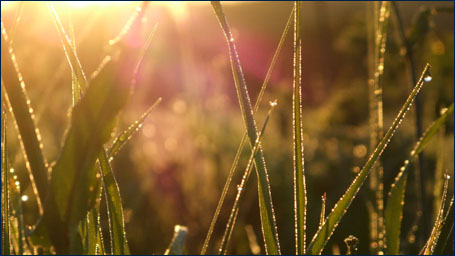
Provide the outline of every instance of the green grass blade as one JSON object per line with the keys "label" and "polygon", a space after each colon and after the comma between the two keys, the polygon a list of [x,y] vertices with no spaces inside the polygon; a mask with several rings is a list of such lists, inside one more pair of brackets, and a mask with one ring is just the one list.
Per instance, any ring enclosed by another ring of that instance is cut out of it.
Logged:
{"label": "green grass blade", "polygon": [[454,109],[454,104],[452,104],[436,121],[432,123],[416,144],[410,154],[407,160],[405,160],[404,164],[400,169],[400,171],[396,177],[394,182],[391,187],[388,198],[385,210],[386,232],[387,254],[398,254],[399,252],[401,227],[401,223],[402,219],[407,177],[411,162],[415,160],[419,154],[438,130],[445,122],[447,118],[453,115]]}
{"label": "green grass blade", "polygon": [[[377,27],[374,32],[375,36],[374,49],[374,71],[372,75],[372,82],[369,86],[370,104],[370,127],[371,131],[370,136],[370,152],[373,152],[374,148],[382,138],[384,136],[383,117],[383,77],[385,66],[384,62],[385,58],[387,35],[388,24],[390,13],[390,1],[381,1],[378,14]],[[374,212],[371,213],[372,218],[371,223],[372,227],[371,238],[377,246],[373,248],[375,253],[379,254],[384,252],[384,235],[385,231],[384,224],[384,214],[383,167],[379,158],[371,171],[370,180],[370,188],[372,195],[372,200],[374,202]]]}
{"label": "green grass blade", "polygon": [[302,50],[301,27],[301,1],[295,1],[294,25],[295,29],[294,34],[294,68],[293,91],[293,138],[294,150],[293,154],[294,176],[294,207],[295,229],[296,254],[301,255],[305,254],[306,246],[306,208],[307,202],[304,166],[303,124],[302,123],[302,106],[301,102],[302,98],[301,92],[302,84],[301,73],[302,75]]}
{"label": "green grass blade", "polygon": [[142,126],[143,123],[148,116],[157,105],[161,102],[162,98],[160,96],[153,104],[141,117],[140,119],[136,121],[126,129],[119,134],[114,141],[113,144],[108,151],[108,156],[110,160],[119,150],[120,150],[122,146],[126,144],[132,137]]}
{"label": "green grass blade", "polygon": [[183,253],[184,248],[188,232],[188,231],[187,227],[178,225],[177,224],[174,228],[174,234],[173,238],[169,247],[165,252],[164,255],[182,255]]}
{"label": "green grass blade", "polygon": [[[253,114],[252,108],[244,76],[232,34],[226,20],[223,10],[219,1],[212,1],[212,6],[219,21],[225,36],[227,40],[230,56],[232,70],[237,93],[244,123],[247,129],[250,145],[253,147],[258,136],[256,124]],[[279,240],[273,208],[272,200],[268,178],[268,175],[261,146],[259,148],[258,153],[255,158],[255,163],[258,180],[258,191],[260,211],[261,222],[266,251],[269,254],[280,254]]]}
{"label": "green grass blade", "polygon": [[[10,240],[15,240],[11,242],[15,249],[15,253],[19,255],[24,255],[27,249],[25,245],[25,236],[24,232],[25,228],[23,217],[23,211],[21,195],[20,191],[20,184],[18,180],[16,175],[9,175],[9,184],[8,184],[10,203],[10,209],[9,211],[12,218],[10,225],[10,230],[11,234],[10,236]],[[10,170],[10,174],[13,174],[15,172]],[[30,253],[29,247],[27,253]]]}
{"label": "green grass blade", "polygon": [[[86,212],[94,206],[92,200],[86,200],[92,195],[96,185],[97,178],[93,167],[97,158],[101,151],[104,143],[110,138],[116,116],[120,110],[126,103],[130,92],[126,82],[128,78],[123,76],[129,71],[123,71],[121,76],[113,65],[108,65],[87,90],[78,104],[73,109],[70,128],[67,133],[60,157],[53,169],[51,184],[52,194],[49,198],[47,207],[48,213],[45,219],[46,224],[50,231],[51,238],[56,246],[57,252],[66,252],[68,248],[66,235],[86,216]],[[119,61],[127,64],[131,64],[127,56],[121,56]]]}
{"label": "green grass blade", "polygon": [[261,130],[257,139],[253,147],[252,152],[249,159],[242,178],[241,183],[237,187],[237,194],[235,198],[234,202],[226,227],[224,234],[222,238],[219,250],[219,254],[222,255],[226,254],[227,246],[231,235],[235,226],[237,214],[238,214],[241,199],[244,193],[245,187],[247,182],[249,178],[254,165],[254,160],[256,156],[261,145],[260,143],[261,141],[269,120],[272,113],[277,104],[276,101],[270,103],[271,107],[262,126]]}
{"label": "green grass blade", "polygon": [[38,129],[35,124],[33,111],[26,91],[24,82],[16,61],[16,58],[11,48],[8,47],[8,37],[2,21],[1,26],[2,33],[1,44],[1,75],[3,91],[6,92],[5,98],[11,111],[14,122],[17,128],[20,139],[19,139],[21,146],[32,186],[36,199],[40,213],[42,213],[42,203],[47,194],[48,186],[48,177],[47,164],[42,151],[41,137]]}
{"label": "green grass blade", "polygon": [[102,172],[102,177],[105,193],[108,212],[110,230],[111,242],[111,253],[117,255],[121,255],[130,254],[126,237],[123,210],[119,189],[110,165],[108,160],[107,153],[104,151],[99,157],[99,162]]}
{"label": "green grass blade", "polygon": [[[241,154],[248,135],[246,131],[242,138],[234,159],[233,163],[230,169],[226,182],[224,186],[213,217],[206,237],[201,251],[201,255],[205,254],[208,248],[209,243],[216,223],[229,188],[232,178],[237,166]],[[273,57],[265,78],[260,91],[254,107],[254,113],[256,114],[262,100],[263,95],[267,86],[273,70],[274,68],[282,47],[287,36],[288,32],[291,27],[293,20],[293,14],[295,9],[292,10],[285,27]]]}
{"label": "green grass blade", "polygon": [[322,200],[320,217],[319,226],[320,228],[323,225],[326,217],[326,202],[327,198],[326,197],[326,193],[324,193],[324,194],[321,198]]}
{"label": "green grass blade", "polygon": [[324,248],[330,237],[352,202],[366,179],[373,166],[384,150],[400,124],[404,118],[409,108],[425,82],[423,77],[427,77],[429,73],[430,65],[427,63],[418,82],[410,94],[390,127],[374,151],[370,156],[367,162],[349,187],[346,192],[339,200],[334,207],[321,228],[319,228],[308,247],[307,254],[320,254]]}
{"label": "green grass blade", "polygon": [[84,254],[89,255],[93,255],[97,254],[97,238],[98,233],[97,231],[99,230],[97,226],[98,222],[98,217],[96,209],[92,209],[87,213],[87,217],[83,223],[86,227],[85,226],[86,231],[86,235],[84,238]]}
{"label": "green grass blade", "polygon": [[10,225],[9,216],[9,204],[8,174],[9,170],[8,169],[7,151],[6,124],[6,112],[4,102],[2,102],[1,109],[1,162],[2,184],[1,199],[2,205],[1,203],[2,214],[1,219],[2,223],[1,238],[1,249],[2,255],[10,255],[10,233],[9,229]]}
{"label": "green grass blade", "polygon": [[434,248],[434,250],[433,254],[436,255],[442,255],[447,244],[450,238],[450,234],[453,232],[454,222],[454,198],[453,195],[450,203],[449,208],[447,212],[437,243]]}
{"label": "green grass blade", "polygon": [[73,75],[77,78],[77,82],[73,83],[78,88],[73,89],[73,96],[74,104],[78,102],[80,97],[81,96],[77,94],[78,90],[80,94],[82,92],[87,88],[87,81],[86,77],[76,53],[75,43],[70,39],[66,33],[57,13],[54,8],[50,3],[48,6],[50,11],[52,15],[51,15],[55,24],[65,52],[69,64]]}
{"label": "green grass blade", "polygon": [[[438,215],[433,226],[430,236],[420,254],[423,255],[433,255],[434,253],[435,246],[436,246],[439,239],[442,228],[444,225],[446,220],[444,217],[444,210],[445,204],[447,197],[447,193],[450,177],[446,172],[444,175],[444,184],[443,193]],[[452,221],[452,225],[453,223],[453,208],[452,211],[452,215],[448,216]],[[453,207],[453,204],[450,206]]]}

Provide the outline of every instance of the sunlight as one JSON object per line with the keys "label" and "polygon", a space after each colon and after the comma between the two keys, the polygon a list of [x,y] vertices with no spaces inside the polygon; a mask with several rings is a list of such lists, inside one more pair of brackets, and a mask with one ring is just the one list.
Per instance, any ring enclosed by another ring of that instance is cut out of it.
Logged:
{"label": "sunlight", "polygon": [[127,4],[130,2],[126,1],[65,1],[69,6],[77,8],[81,8],[97,6],[116,5],[123,4]]}
{"label": "sunlight", "polygon": [[170,10],[175,20],[180,21],[185,21],[188,16],[188,14],[187,5],[185,1],[171,1],[167,2],[160,2],[165,4]]}

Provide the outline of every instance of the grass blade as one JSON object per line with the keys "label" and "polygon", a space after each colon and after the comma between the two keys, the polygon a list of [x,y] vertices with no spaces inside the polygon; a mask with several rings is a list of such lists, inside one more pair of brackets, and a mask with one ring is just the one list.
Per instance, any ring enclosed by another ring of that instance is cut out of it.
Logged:
{"label": "grass blade", "polygon": [[86,77],[76,53],[75,42],[70,39],[66,33],[57,13],[54,8],[52,4],[48,4],[49,11],[51,12],[54,23],[55,24],[65,52],[69,64],[73,75],[77,78],[76,82],[72,84],[78,87],[73,89],[73,105],[79,101],[80,95],[77,94],[77,92],[82,93],[88,86]]}
{"label": "grass blade", "polygon": [[1,199],[2,205],[1,203],[2,214],[1,219],[2,223],[1,238],[1,249],[2,255],[10,255],[10,233],[9,229],[10,225],[9,216],[9,205],[8,172],[9,172],[7,164],[7,153],[6,122],[6,111],[4,105],[2,101],[1,110],[1,162],[2,184]]}
{"label": "grass blade", "polygon": [[[201,251],[201,255],[205,254],[208,248],[209,243],[216,223],[229,188],[231,181],[239,160],[248,135],[246,131],[242,138],[234,159],[233,163],[230,169],[226,182],[224,186],[213,217],[205,240]],[[273,57],[260,91],[254,107],[254,113],[256,114],[262,100],[263,95],[267,86],[273,70],[274,68],[282,47],[287,36],[288,32],[291,27],[293,20],[293,16],[295,9],[292,10],[285,27]]]}
{"label": "grass blade", "polygon": [[157,105],[161,102],[162,98],[160,96],[153,104],[141,117],[140,119],[136,121],[126,129],[119,134],[114,141],[112,146],[111,147],[108,151],[108,156],[110,160],[119,150],[120,150],[122,146],[126,144],[132,137],[142,126],[143,123],[148,116]]}
{"label": "grass blade", "polygon": [[304,157],[303,134],[301,94],[302,81],[301,77],[302,67],[302,50],[301,27],[301,1],[295,1],[294,25],[295,29],[294,34],[294,64],[293,99],[293,135],[294,153],[293,157],[294,171],[294,206],[295,228],[296,255],[301,255],[305,254],[306,248],[306,206],[307,202],[304,166]]}
{"label": "grass blade", "polygon": [[[373,152],[374,148],[382,138],[384,136],[383,117],[383,77],[385,66],[384,62],[386,49],[387,33],[388,24],[390,13],[390,1],[381,1],[378,16],[376,32],[374,31],[375,36],[374,47],[374,71],[372,75],[372,82],[369,86],[370,104],[370,127],[371,131],[370,136],[370,152]],[[370,189],[374,195],[372,199],[374,203],[374,212],[372,213],[372,227],[371,238],[377,245],[373,252],[377,254],[383,253],[384,249],[384,219],[383,178],[383,167],[379,158],[371,171],[370,180]]]}
{"label": "grass blade", "polygon": [[1,24],[2,35],[1,42],[1,73],[2,85],[6,93],[5,98],[11,111],[14,122],[17,128],[20,139],[19,139],[21,146],[32,186],[36,199],[40,213],[43,213],[42,202],[47,195],[48,185],[48,177],[47,164],[42,151],[41,137],[38,129],[35,124],[33,111],[26,91],[24,82],[16,61],[16,58],[11,48],[8,47],[8,37],[3,22]]}
{"label": "grass blade", "polygon": [[418,82],[410,94],[390,127],[362,169],[349,187],[346,192],[339,200],[328,216],[323,226],[319,228],[308,247],[307,254],[320,254],[337,226],[357,194],[375,163],[382,154],[387,145],[405,116],[409,108],[425,82],[424,78],[428,76],[430,67],[427,63]]}
{"label": "grass blade", "polygon": [[436,121],[432,123],[416,144],[410,154],[408,158],[404,163],[394,181],[389,192],[387,204],[385,210],[386,232],[387,254],[398,254],[399,252],[401,227],[406,186],[408,171],[411,162],[415,160],[431,138],[435,135],[437,131],[445,122],[448,117],[453,115],[454,107],[453,103]]}
{"label": "grass blade", "polygon": [[222,255],[226,254],[227,247],[230,237],[235,226],[237,214],[238,214],[241,199],[247,182],[251,174],[253,167],[255,156],[256,156],[261,145],[260,143],[266,128],[272,112],[277,105],[276,101],[270,103],[271,106],[262,127],[258,137],[254,145],[242,178],[241,183],[237,187],[237,194],[235,198],[234,202],[226,227],[220,246],[219,250],[219,254]]}
{"label": "grass blade", "polygon": [[253,255],[259,255],[261,251],[261,249],[258,243],[256,235],[252,225],[246,225],[245,228],[246,233],[248,238],[250,250]]}
{"label": "grass blade", "polygon": [[327,201],[326,193],[324,193],[324,195],[320,198],[322,198],[321,211],[319,225],[320,228],[324,223],[326,215],[326,199]]}
{"label": "grass blade", "polygon": [[99,162],[102,172],[102,177],[105,193],[109,219],[110,232],[111,240],[111,248],[112,254],[121,255],[130,254],[127,241],[125,230],[123,211],[119,189],[111,168],[106,152],[104,151],[99,157]]}
{"label": "grass blade", "polygon": [[188,232],[188,231],[187,227],[178,225],[176,225],[174,229],[174,234],[173,238],[169,247],[165,252],[164,255],[182,255],[183,253],[185,243]]}
{"label": "grass blade", "polygon": [[[250,145],[253,147],[258,137],[256,123],[254,118],[249,95],[244,76],[232,34],[226,20],[223,10],[219,1],[212,1],[212,6],[219,21],[225,36],[227,40],[230,56],[232,70],[237,93],[244,123],[247,129]],[[269,254],[280,254],[279,240],[273,208],[272,200],[268,178],[268,175],[261,147],[259,147],[258,152],[255,158],[255,163],[258,180],[258,192],[262,230],[265,243],[266,251]]]}
{"label": "grass blade", "polygon": [[454,199],[452,195],[452,199],[449,206],[449,210],[448,210],[442,227],[437,243],[434,248],[433,254],[436,255],[442,255],[449,239],[452,232],[453,234],[454,218]]}
{"label": "grass blade", "polygon": [[[440,233],[444,224],[445,224],[445,218],[443,218],[444,212],[444,208],[447,196],[448,185],[450,178],[450,177],[446,172],[444,175],[444,184],[443,193],[438,215],[433,226],[430,236],[421,252],[419,253],[422,255],[433,255],[434,251],[434,249],[438,241]],[[453,219],[453,215],[448,217]]]}
{"label": "grass blade", "polygon": [[[129,87],[117,81],[124,81],[125,77],[120,77],[117,70],[110,64],[86,91],[83,97],[73,110],[71,120],[71,126],[67,133],[64,145],[59,158],[52,171],[51,187],[52,191],[47,209],[49,213],[45,219],[48,228],[52,230],[51,238],[57,246],[57,252],[64,252],[68,250],[67,238],[62,234],[69,234],[72,227],[85,217],[88,210],[93,207],[93,203],[86,199],[91,196],[96,184],[96,171],[91,171],[104,143],[108,140],[112,131],[115,119],[121,108],[125,105],[129,95]],[[123,60],[128,63],[126,59],[120,58]]]}

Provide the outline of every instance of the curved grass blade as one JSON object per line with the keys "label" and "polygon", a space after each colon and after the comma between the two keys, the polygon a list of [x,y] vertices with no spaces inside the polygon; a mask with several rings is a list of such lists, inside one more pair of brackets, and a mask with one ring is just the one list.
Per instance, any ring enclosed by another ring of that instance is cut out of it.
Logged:
{"label": "curved grass blade", "polygon": [[407,160],[405,160],[404,164],[400,169],[400,171],[396,177],[394,182],[391,187],[388,197],[387,204],[385,210],[387,254],[398,254],[399,252],[401,227],[403,212],[404,201],[408,172],[410,165],[417,157],[437,131],[445,122],[447,118],[453,115],[454,109],[454,103],[434,122],[430,126],[416,144],[410,154]]}
{"label": "curved grass blade", "polygon": [[[234,159],[233,163],[231,167],[225,184],[223,188],[222,193],[213,217],[206,237],[201,251],[201,255],[205,254],[208,248],[209,243],[216,223],[229,188],[234,173],[241,155],[245,143],[248,135],[246,131],[242,138]],[[276,62],[281,51],[282,46],[286,38],[293,21],[293,14],[296,9],[293,8],[287,22],[273,57],[260,91],[254,107],[254,113],[256,114],[261,102],[264,93],[267,86],[273,70],[275,66]]]}
{"label": "curved grass blade", "polygon": [[1,236],[1,249],[2,255],[10,255],[10,233],[9,229],[10,225],[9,216],[9,204],[8,174],[9,170],[7,164],[8,163],[7,156],[7,152],[6,123],[6,111],[4,105],[2,101],[1,110],[1,162],[2,184],[1,199],[2,205],[1,203],[2,214],[1,219],[2,223]]}
{"label": "curved grass blade", "polygon": [[427,77],[429,73],[430,65],[427,63],[417,84],[410,94],[390,127],[362,169],[349,187],[346,192],[339,200],[326,219],[325,223],[319,228],[308,247],[307,254],[320,254],[334,231],[363,184],[376,161],[382,154],[387,145],[405,116],[409,108],[425,82],[423,77]]}
{"label": "curved grass blade", "polygon": [[264,122],[258,137],[255,143],[242,178],[241,183],[237,187],[237,193],[231,212],[230,216],[226,225],[226,227],[220,246],[219,250],[219,254],[222,255],[226,254],[227,246],[236,223],[236,219],[239,209],[241,199],[247,182],[250,176],[252,169],[253,169],[254,159],[257,154],[261,144],[260,143],[264,133],[272,112],[277,105],[276,101],[270,103],[271,106],[269,111]]}
{"label": "curved grass blade", "polygon": [[1,40],[1,74],[2,84],[5,94],[5,99],[11,111],[13,119],[18,131],[19,139],[24,156],[31,183],[36,199],[40,213],[43,212],[42,202],[47,195],[48,187],[48,178],[47,163],[42,152],[41,136],[38,129],[35,124],[34,119],[33,109],[30,104],[23,79],[18,67],[15,56],[12,49],[8,47],[8,37],[3,22],[1,24],[2,35]]}
{"label": "curved grass blade", "polygon": [[129,141],[135,133],[137,131],[141,128],[143,123],[148,116],[157,105],[161,102],[162,98],[160,96],[153,104],[141,117],[140,119],[136,121],[126,129],[119,134],[114,141],[112,146],[111,147],[108,151],[108,156],[110,160],[119,150],[119,149]]}
{"label": "curved grass blade", "polygon": [[174,234],[173,238],[169,247],[165,252],[164,255],[182,255],[183,253],[184,248],[188,232],[188,231],[187,227],[178,225],[177,224],[174,228]]}
{"label": "curved grass blade", "polygon": [[295,1],[294,26],[294,64],[293,99],[293,138],[294,150],[293,154],[294,176],[294,207],[296,254],[301,255],[305,254],[306,246],[306,208],[307,202],[304,166],[304,149],[303,140],[302,107],[301,103],[302,99],[301,91],[302,83],[301,77],[302,71],[302,50],[301,27],[301,1]]}
{"label": "curved grass blade", "polygon": [[[219,21],[225,36],[227,40],[230,56],[232,70],[237,93],[244,123],[247,129],[250,145],[253,147],[258,136],[256,124],[253,114],[252,108],[248,91],[238,55],[232,34],[226,20],[223,10],[219,1],[212,1],[212,6]],[[258,192],[262,230],[265,243],[266,251],[269,254],[280,254],[279,240],[273,208],[272,199],[266,166],[261,147],[259,147],[258,152],[255,158],[255,163],[258,180]]]}
{"label": "curved grass blade", "polygon": [[106,152],[104,151],[99,157],[99,162],[102,172],[102,177],[105,193],[109,219],[111,242],[111,248],[112,254],[117,255],[121,255],[130,254],[127,241],[125,230],[123,211],[119,189],[111,168]]}
{"label": "curved grass blade", "polygon": [[442,255],[452,232],[453,235],[454,219],[454,199],[453,195],[450,203],[449,208],[449,209],[445,217],[444,223],[441,225],[443,225],[437,243],[434,248],[433,254],[436,255]]}

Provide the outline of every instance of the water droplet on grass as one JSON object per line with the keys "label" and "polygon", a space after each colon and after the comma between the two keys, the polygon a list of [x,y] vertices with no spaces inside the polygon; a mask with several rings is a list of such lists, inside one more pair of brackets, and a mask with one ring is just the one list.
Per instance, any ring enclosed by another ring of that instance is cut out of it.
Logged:
{"label": "water droplet on grass", "polygon": [[424,81],[427,82],[431,82],[432,80],[432,76],[429,70],[428,70],[424,76]]}

